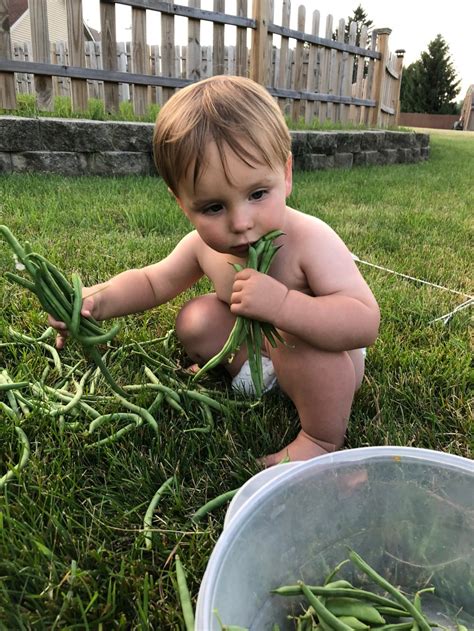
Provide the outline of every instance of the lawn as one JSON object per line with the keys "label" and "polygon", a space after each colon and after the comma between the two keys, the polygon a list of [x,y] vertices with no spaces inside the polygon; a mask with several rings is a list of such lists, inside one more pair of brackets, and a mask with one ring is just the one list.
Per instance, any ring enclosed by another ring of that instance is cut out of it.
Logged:
{"label": "lawn", "polygon": [[[90,434],[91,408],[100,414],[124,410],[101,378],[85,382],[84,406],[50,414],[44,406],[66,405],[48,394],[47,386],[76,391],[70,376],[81,377],[91,365],[76,344],[69,344],[58,360],[48,346],[51,337],[39,342],[16,338],[11,330],[37,339],[47,328],[46,318],[32,294],[0,277],[0,368],[14,381],[28,381],[28,388],[0,393],[0,401],[17,412],[31,450],[27,465],[0,490],[0,629],[181,629],[183,619],[176,591],[175,556],[178,552],[185,568],[194,605],[206,563],[222,530],[225,505],[194,524],[189,518],[208,500],[238,487],[258,471],[256,458],[287,443],[298,431],[297,417],[289,401],[277,392],[266,395],[258,406],[242,405],[229,393],[227,380],[217,372],[202,381],[214,398],[228,407],[226,414],[214,410],[214,427],[207,431],[186,431],[206,427],[201,408],[181,393],[182,412],[166,400],[155,411],[158,434],[145,422],[111,444],[94,444],[125,425],[117,419]],[[474,206],[474,137],[463,133],[443,134],[432,132],[430,160],[422,163],[296,174],[290,205],[328,221],[360,259],[443,287],[423,284],[362,263],[358,264],[380,304],[382,315],[380,336],[368,353],[366,377],[354,405],[345,448],[375,445],[419,446],[472,458],[473,436],[470,383],[469,308],[458,312],[446,323],[436,320],[472,296],[472,210]],[[0,221],[68,275],[78,271],[85,285],[98,282],[124,269],[145,265],[166,255],[190,228],[161,181],[153,177],[113,179],[13,175],[0,178]],[[183,368],[187,362],[172,332],[175,316],[185,300],[210,288],[205,280],[168,305],[121,320],[121,331],[108,350],[107,363],[120,384],[142,384],[144,364],[175,388],[196,390]],[[14,421],[3,409],[0,431],[0,478],[20,460],[21,448]],[[153,515],[150,550],[142,529],[146,510],[157,489],[173,475],[174,481],[160,499]],[[0,269],[15,271],[11,250],[0,242]],[[150,407],[157,394],[141,390],[130,399],[142,407]],[[29,409],[19,403],[13,392],[23,393]]]}

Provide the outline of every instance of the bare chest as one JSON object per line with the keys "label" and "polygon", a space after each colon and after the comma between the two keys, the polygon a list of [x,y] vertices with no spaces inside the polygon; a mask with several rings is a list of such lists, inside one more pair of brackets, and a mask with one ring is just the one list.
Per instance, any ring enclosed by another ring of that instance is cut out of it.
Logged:
{"label": "bare chest", "polygon": [[[203,257],[201,264],[204,273],[210,280],[219,299],[225,302],[230,303],[232,288],[236,271],[232,264],[237,263],[245,267],[245,259],[241,259],[229,255],[212,252]],[[311,293],[306,278],[296,254],[292,256],[288,253],[284,253],[282,248],[276,256],[269,271],[270,275],[290,289],[295,289],[304,293]]]}

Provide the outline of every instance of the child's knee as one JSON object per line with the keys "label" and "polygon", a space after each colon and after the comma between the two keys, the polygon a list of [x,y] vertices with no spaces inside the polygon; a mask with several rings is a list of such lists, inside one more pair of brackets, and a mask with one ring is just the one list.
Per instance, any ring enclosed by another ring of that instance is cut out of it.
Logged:
{"label": "child's knee", "polygon": [[186,343],[202,336],[204,331],[209,328],[209,310],[200,296],[191,300],[182,307],[176,319],[175,325],[176,333],[181,342],[186,345]]}

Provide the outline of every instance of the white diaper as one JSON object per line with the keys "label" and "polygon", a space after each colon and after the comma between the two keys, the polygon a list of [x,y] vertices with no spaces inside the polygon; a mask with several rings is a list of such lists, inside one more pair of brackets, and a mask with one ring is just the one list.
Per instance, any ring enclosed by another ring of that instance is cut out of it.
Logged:
{"label": "white diaper", "polygon": [[[232,380],[232,388],[247,395],[255,395],[256,393],[255,388],[251,376],[249,361],[247,359],[242,366],[239,372]],[[273,388],[277,384],[277,380],[272,362],[270,358],[266,356],[262,356],[263,386],[263,392],[267,392]]]}

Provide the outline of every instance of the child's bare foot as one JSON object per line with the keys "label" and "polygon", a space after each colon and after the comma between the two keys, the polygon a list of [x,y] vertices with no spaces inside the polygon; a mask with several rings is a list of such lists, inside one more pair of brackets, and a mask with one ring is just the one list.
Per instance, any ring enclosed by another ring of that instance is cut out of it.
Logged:
{"label": "child's bare foot", "polygon": [[281,450],[273,454],[268,455],[258,460],[260,464],[267,468],[285,461],[303,461],[332,452],[336,448],[331,443],[323,443],[328,446],[326,449],[316,442],[307,434],[302,429],[292,443]]}

